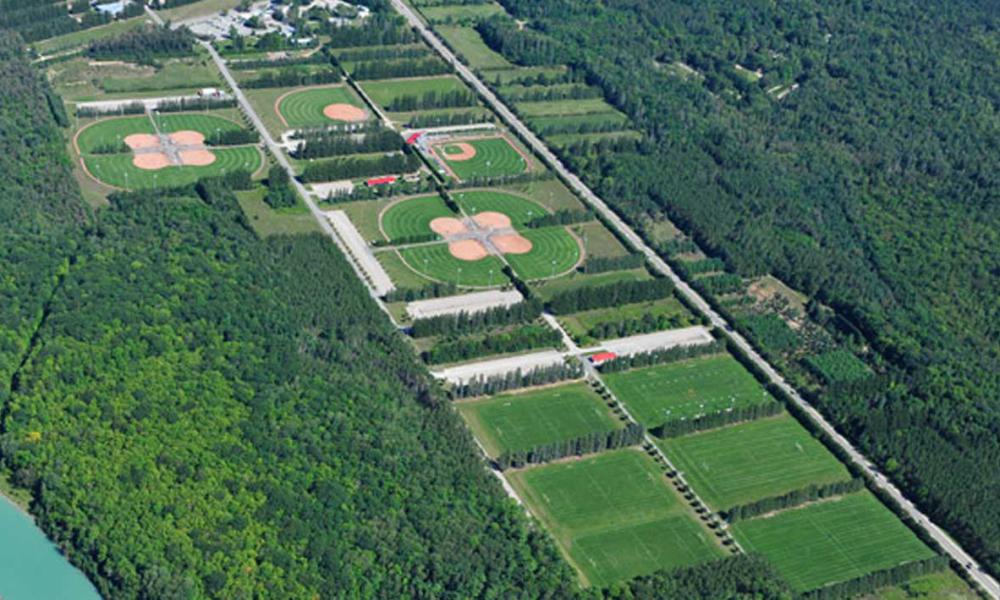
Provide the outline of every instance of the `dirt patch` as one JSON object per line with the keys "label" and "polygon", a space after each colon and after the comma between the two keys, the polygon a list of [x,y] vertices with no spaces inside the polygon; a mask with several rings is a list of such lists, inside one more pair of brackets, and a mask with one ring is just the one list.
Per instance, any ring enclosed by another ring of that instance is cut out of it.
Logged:
{"label": "dirt patch", "polygon": [[477,261],[485,258],[490,254],[485,246],[477,240],[462,240],[449,243],[449,251],[456,259],[467,261]]}
{"label": "dirt patch", "polygon": [[525,254],[531,251],[533,246],[531,241],[524,237],[518,234],[503,234],[490,237],[490,241],[501,253],[508,254]]}
{"label": "dirt patch", "polygon": [[448,217],[440,217],[432,220],[429,224],[430,229],[435,233],[445,236],[461,234],[469,231],[463,222],[459,219]]}
{"label": "dirt patch", "polygon": [[335,103],[325,107],[323,111],[324,116],[332,120],[350,122],[356,122],[366,120],[368,115],[366,111],[358,107],[344,103]]}
{"label": "dirt patch", "polygon": [[158,136],[150,134],[133,134],[124,138],[124,142],[129,148],[134,150],[139,149],[154,148],[160,146],[160,140]]}
{"label": "dirt patch", "polygon": [[195,150],[183,150],[178,152],[178,156],[183,166],[205,166],[213,164],[216,160],[216,156],[213,152],[203,149]]}
{"label": "dirt patch", "polygon": [[183,146],[194,145],[204,145],[205,137],[202,133],[195,131],[185,130],[170,134],[169,137],[174,144]]}
{"label": "dirt patch", "polygon": [[133,163],[137,168],[145,170],[160,170],[171,165],[169,158],[165,153],[159,152],[147,152],[149,153],[136,154],[133,158]]}
{"label": "dirt patch", "polygon": [[469,160],[475,157],[477,153],[475,149],[471,144],[463,142],[458,142],[445,145],[442,149],[443,155],[448,161],[455,162],[460,162]]}
{"label": "dirt patch", "polygon": [[484,211],[473,216],[472,218],[479,227],[486,229],[499,229],[510,228],[512,225],[511,219],[506,215],[502,213],[491,211]]}

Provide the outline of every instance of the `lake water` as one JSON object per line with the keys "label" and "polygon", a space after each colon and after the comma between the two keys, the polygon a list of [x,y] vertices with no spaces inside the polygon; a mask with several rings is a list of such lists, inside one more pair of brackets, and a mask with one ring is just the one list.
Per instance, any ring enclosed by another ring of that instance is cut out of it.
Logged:
{"label": "lake water", "polygon": [[29,517],[20,511],[5,498],[0,497],[0,600],[101,600],[96,590],[80,571],[73,567]]}

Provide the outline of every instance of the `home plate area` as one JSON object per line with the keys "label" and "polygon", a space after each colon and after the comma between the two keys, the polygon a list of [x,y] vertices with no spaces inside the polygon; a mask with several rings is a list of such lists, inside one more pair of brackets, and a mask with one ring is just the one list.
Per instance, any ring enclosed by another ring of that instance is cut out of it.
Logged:
{"label": "home plate area", "polygon": [[467,261],[478,261],[491,254],[525,254],[531,251],[532,243],[512,228],[511,221],[508,216],[498,212],[486,211],[469,218],[460,219],[449,217],[434,218],[430,223],[431,230],[440,235],[448,242],[449,253],[456,258]]}
{"label": "home plate area", "polygon": [[206,166],[215,162],[217,156],[205,147],[203,133],[187,130],[168,134],[135,134],[127,136],[123,141],[133,152],[133,164],[138,168],[145,170],[157,170],[172,166]]}

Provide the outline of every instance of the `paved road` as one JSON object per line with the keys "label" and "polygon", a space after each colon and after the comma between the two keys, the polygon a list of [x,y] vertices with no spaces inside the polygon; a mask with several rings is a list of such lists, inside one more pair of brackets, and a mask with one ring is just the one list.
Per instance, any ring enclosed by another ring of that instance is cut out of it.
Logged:
{"label": "paved road", "polygon": [[656,269],[673,280],[680,292],[710,318],[712,324],[723,329],[726,333],[776,385],[780,387],[842,448],[852,461],[873,475],[876,484],[898,502],[909,516],[922,525],[952,558],[964,567],[972,578],[980,584],[993,599],[1000,600],[1000,583],[981,570],[977,562],[966,552],[941,528],[935,524],[904,497],[901,491],[883,475],[873,471],[873,464],[845,438],[812,406],[769,364],[754,350],[743,336],[732,330],[722,317],[712,309],[704,299],[675,273],[636,233],[574,174],[568,170],[538,137],[466,66],[436,37],[413,11],[400,0],[392,0],[393,5],[421,35],[484,99],[532,148],[564,180],[638,250],[642,252]]}

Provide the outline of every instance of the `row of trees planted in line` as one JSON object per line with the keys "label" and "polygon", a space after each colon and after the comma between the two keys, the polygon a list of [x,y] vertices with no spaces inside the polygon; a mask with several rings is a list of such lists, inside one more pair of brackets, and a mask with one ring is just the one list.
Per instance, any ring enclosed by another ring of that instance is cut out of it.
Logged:
{"label": "row of trees planted in line", "polygon": [[610,373],[674,362],[687,359],[719,353],[725,351],[726,345],[724,341],[716,340],[707,344],[674,346],[670,348],[631,354],[613,359],[603,363],[600,367],[601,373]]}
{"label": "row of trees planted in line", "polygon": [[377,247],[392,246],[399,246],[413,244],[417,244],[437,241],[442,239],[438,233],[431,232],[406,235],[397,237],[387,240],[377,239],[372,242],[372,245]]}
{"label": "row of trees planted in line", "polygon": [[333,191],[323,201],[330,204],[338,204],[364,200],[383,199],[401,195],[411,195],[437,191],[439,185],[430,177],[421,179],[412,181],[406,180],[400,180],[390,186],[377,186],[373,187],[361,186],[356,186],[351,190],[346,189]]}
{"label": "row of trees planted in line", "polygon": [[405,94],[396,97],[386,104],[386,109],[392,112],[408,112],[426,109],[468,107],[477,105],[477,99],[474,93],[463,88],[444,92],[433,90],[429,90],[420,95],[414,94]]}
{"label": "row of trees planted in line", "polygon": [[638,268],[644,265],[646,260],[645,256],[642,253],[634,252],[623,256],[611,257],[588,257],[582,265],[578,269],[581,273],[592,274],[621,270],[628,270]]}
{"label": "row of trees planted in line", "polygon": [[[236,100],[232,98],[191,97],[175,100],[162,100],[157,103],[155,111],[160,112],[174,112],[197,111],[236,107]],[[88,117],[96,117],[120,115],[135,115],[145,113],[147,109],[144,103],[138,100],[112,107],[78,106],[76,110],[76,115],[81,118]]]}
{"label": "row of trees planted in line", "polygon": [[269,71],[254,79],[240,83],[241,87],[255,89],[304,86],[334,83],[341,81],[342,77],[340,73],[334,70],[325,70],[313,71],[301,68],[289,67],[275,72]]}
{"label": "row of trees planted in line", "polygon": [[809,502],[856,492],[866,488],[863,478],[853,478],[846,480],[819,485],[815,484],[778,496],[770,497],[746,504],[735,506],[720,512],[722,516],[730,523],[752,518],[765,514],[798,506]]}
{"label": "row of trees planted in line", "polygon": [[508,353],[547,347],[558,347],[562,341],[560,332],[541,323],[520,326],[508,331],[492,332],[488,334],[442,342],[421,353],[422,359],[429,364],[439,364],[451,362],[465,361],[485,356]]}
{"label": "row of trees planted in line", "polygon": [[542,445],[523,451],[504,452],[494,461],[499,469],[518,468],[533,464],[540,464],[571,456],[580,456],[639,444],[643,440],[644,428],[636,423],[628,423],[623,427],[607,432],[595,432],[572,439]]}
{"label": "row of trees planted in line", "polygon": [[435,127],[459,125],[465,125],[477,123],[486,123],[494,120],[492,113],[484,113],[476,111],[463,111],[465,112],[429,113],[417,113],[411,116],[405,125],[412,129],[416,129],[428,127]]}
{"label": "row of trees planted in line", "polygon": [[472,313],[464,311],[457,314],[436,316],[415,320],[411,326],[410,333],[413,337],[418,338],[440,335],[459,335],[502,326],[533,321],[541,315],[542,309],[542,304],[537,298],[516,303],[509,306],[500,306]]}
{"label": "row of trees planted in line", "polygon": [[660,299],[673,295],[674,287],[672,281],[666,278],[655,278],[650,280],[632,281],[624,281],[606,285],[583,287],[555,294],[546,304],[546,308],[554,314],[567,314],[587,310]]}
{"label": "row of trees planted in line", "polygon": [[430,282],[429,284],[418,288],[404,287],[397,287],[389,292],[384,296],[384,300],[389,303],[396,302],[409,302],[417,300],[447,296],[456,294],[458,289],[456,284],[448,282]]}
{"label": "row of trees planted in line", "polygon": [[87,55],[92,58],[105,59],[117,59],[140,63],[149,62],[155,57],[173,57],[194,55],[195,36],[186,28],[173,29],[151,25],[135,30],[129,31],[118,36],[92,41],[87,50]]}
{"label": "row of trees planted in line", "polygon": [[304,182],[322,182],[395,173],[396,174],[416,171],[421,165],[420,159],[412,153],[401,153],[373,158],[369,157],[349,157],[319,162],[314,162],[307,165],[299,178]]}
{"label": "row of trees planted in line", "polygon": [[308,159],[353,154],[398,151],[402,146],[402,140],[398,132],[387,129],[377,129],[362,134],[331,131],[321,131],[305,133],[292,152],[292,156],[298,159]]}
{"label": "row of trees planted in line", "polygon": [[678,418],[669,420],[651,429],[652,434],[662,438],[677,437],[691,433],[717,428],[727,425],[759,419],[780,414],[783,409],[782,405],[775,401],[766,401],[749,405],[737,406],[707,414],[689,418]]}
{"label": "row of trees planted in line", "polygon": [[800,596],[801,600],[838,600],[865,595],[880,589],[906,582],[916,577],[938,572],[947,569],[949,564],[948,557],[938,555],[927,559],[905,563],[888,569],[878,571],[843,582],[833,584],[804,593]]}
{"label": "row of trees planted in line", "polygon": [[522,388],[544,385],[567,380],[578,379],[584,375],[582,363],[574,358],[564,362],[548,366],[538,367],[525,372],[520,369],[503,374],[486,377],[479,376],[462,384],[455,385],[451,391],[452,398],[464,398],[498,394],[505,391]]}
{"label": "row of trees planted in line", "polygon": [[405,26],[404,20],[399,15],[376,12],[361,25],[350,25],[340,26],[332,23],[327,32],[330,38],[326,45],[331,48],[366,46],[387,46],[417,42],[417,36],[412,30]]}
{"label": "row of trees planted in line", "polygon": [[594,216],[593,212],[589,210],[561,209],[553,213],[546,213],[533,218],[524,224],[530,228],[540,228],[552,226],[576,224],[593,220]]}
{"label": "row of trees planted in line", "polygon": [[376,80],[398,78],[441,75],[449,73],[451,69],[448,64],[434,57],[426,58],[404,59],[390,61],[376,60],[356,63],[350,70],[351,77],[356,80]]}
{"label": "row of trees planted in line", "polygon": [[639,317],[621,318],[611,321],[605,321],[593,326],[586,331],[586,336],[595,339],[611,339],[681,327],[688,325],[689,321],[687,316],[683,314],[672,314],[674,315],[645,313]]}

